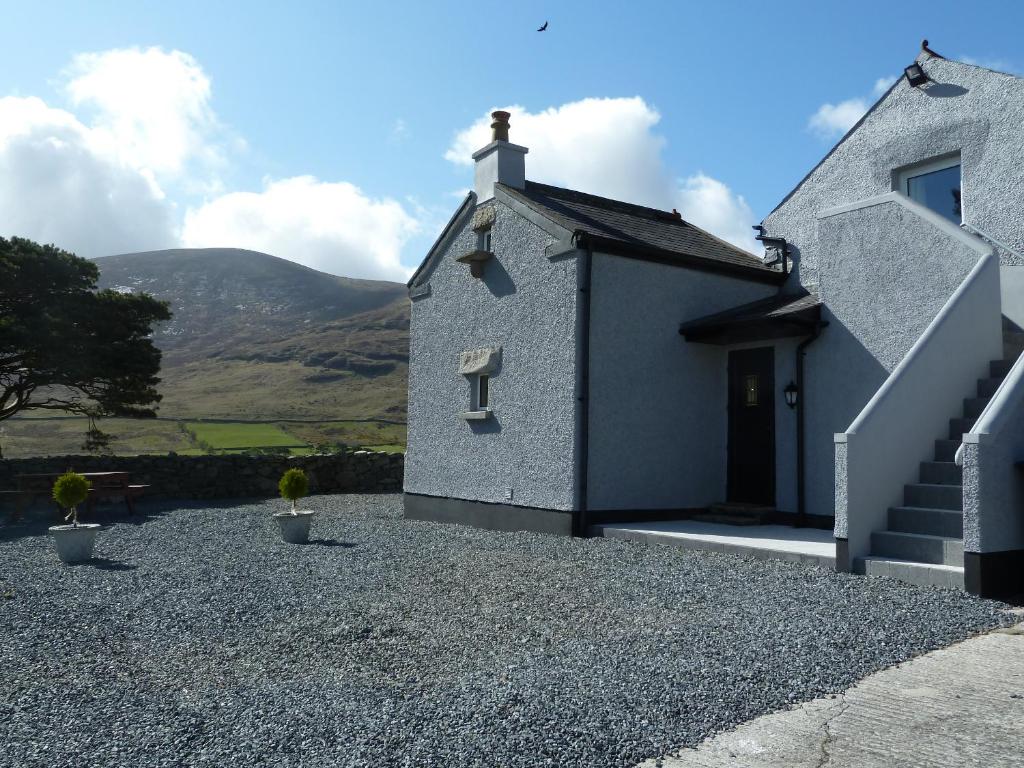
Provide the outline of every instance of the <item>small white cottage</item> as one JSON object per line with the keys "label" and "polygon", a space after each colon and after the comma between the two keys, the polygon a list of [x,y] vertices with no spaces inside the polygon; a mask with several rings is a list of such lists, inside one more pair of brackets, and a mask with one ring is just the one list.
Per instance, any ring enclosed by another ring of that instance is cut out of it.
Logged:
{"label": "small white cottage", "polygon": [[670,213],[527,180],[527,149],[509,142],[509,114],[494,112],[493,141],[475,154],[475,184],[409,283],[412,312],[405,504],[408,517],[584,536],[596,522],[683,518],[715,507],[731,515],[835,530],[837,569],[890,575],[992,595],[1024,589],[1024,369],[1017,359],[1024,307],[1024,79],[943,58],[925,49],[893,86],[758,227],[764,254],[746,253]]}

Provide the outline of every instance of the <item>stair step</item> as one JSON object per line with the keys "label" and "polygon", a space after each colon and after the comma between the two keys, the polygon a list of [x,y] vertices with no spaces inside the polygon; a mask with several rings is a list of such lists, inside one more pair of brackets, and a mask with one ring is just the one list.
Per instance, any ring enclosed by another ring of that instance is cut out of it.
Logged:
{"label": "stair step", "polygon": [[980,397],[985,397],[989,398],[993,396],[1003,380],[1002,376],[1001,377],[985,378],[978,380],[977,391],[977,395]]}
{"label": "stair step", "polygon": [[1013,364],[1014,360],[1007,360],[1002,360],[990,361],[989,369],[990,377],[1005,378]]}
{"label": "stair step", "polygon": [[724,525],[743,526],[755,526],[763,524],[761,519],[754,516],[735,514],[713,513],[694,513],[689,519],[700,522]]}
{"label": "stair step", "polygon": [[957,589],[964,589],[964,571],[963,567],[905,561],[900,559],[871,556],[854,559],[854,572],[874,576],[884,576],[897,579],[918,586],[933,586]]}
{"label": "stair step", "polygon": [[927,484],[962,485],[962,468],[952,461],[936,461],[932,462],[921,462],[919,477],[921,482]]}
{"label": "stair step", "polygon": [[955,459],[955,454],[961,444],[961,439],[952,439],[935,440],[935,462],[953,462]]}
{"label": "stair step", "polygon": [[986,397],[976,397],[974,398],[964,398],[963,403],[963,415],[967,418],[976,420],[989,402],[990,398]]}
{"label": "stair step", "polygon": [[962,512],[955,510],[903,506],[890,508],[888,512],[888,527],[891,531],[960,538],[963,536],[963,516]]}
{"label": "stair step", "polygon": [[949,438],[962,441],[962,435],[969,432],[973,426],[976,420],[975,418],[953,418],[948,421],[950,426],[949,433]]}
{"label": "stair step", "polygon": [[1009,360],[1016,360],[1024,349],[1024,331],[1003,329],[1003,358]]}
{"label": "stair step", "polygon": [[958,566],[963,566],[963,541],[959,538],[891,531],[872,532],[871,539],[872,555],[887,557],[916,562]]}
{"label": "stair step", "polygon": [[962,511],[963,497],[963,490],[961,485],[948,485],[919,483],[905,485],[904,506],[954,510]]}

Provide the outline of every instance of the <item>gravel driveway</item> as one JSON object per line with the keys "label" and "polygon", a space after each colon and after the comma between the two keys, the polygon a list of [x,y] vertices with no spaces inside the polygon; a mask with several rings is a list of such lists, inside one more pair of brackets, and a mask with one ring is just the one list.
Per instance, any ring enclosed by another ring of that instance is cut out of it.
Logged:
{"label": "gravel driveway", "polygon": [[799,700],[842,690],[870,672],[1009,621],[1001,605],[950,591],[928,590],[803,566],[600,539],[579,540],[402,521],[400,496],[314,496],[304,506],[318,510],[311,546],[285,545],[278,540],[269,516],[282,502],[146,505],[144,520],[116,523],[102,530],[95,564],[61,567],[40,524],[0,528],[0,766],[453,766],[629,766]]}

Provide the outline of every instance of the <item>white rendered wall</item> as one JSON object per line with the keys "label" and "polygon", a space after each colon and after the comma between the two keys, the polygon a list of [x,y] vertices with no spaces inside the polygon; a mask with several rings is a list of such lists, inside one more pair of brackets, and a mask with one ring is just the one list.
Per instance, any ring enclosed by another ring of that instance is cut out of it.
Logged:
{"label": "white rendered wall", "polygon": [[[945,437],[949,419],[960,414],[963,398],[973,396],[977,380],[987,374],[989,361],[1001,357],[1002,335],[999,308],[999,261],[990,248],[953,225],[903,197],[891,194],[824,213],[822,217],[860,251],[877,253],[895,231],[907,238],[896,252],[880,251],[879,256],[900,254],[906,262],[916,264],[924,276],[942,264],[948,276],[951,265],[960,265],[966,274],[907,353],[847,429],[835,435],[835,536],[848,539],[850,560],[869,554],[871,532],[885,529],[888,507],[902,505],[904,484],[917,482],[919,463],[933,458],[934,440]],[[875,343],[886,341],[884,326],[875,337]],[[903,225],[895,229],[890,220],[895,214]],[[863,332],[853,338],[869,339]]]}
{"label": "white rendered wall", "polygon": [[[415,288],[411,316],[409,392],[409,438],[405,472],[405,492],[558,510],[573,510],[576,490],[575,470],[577,271],[576,259],[550,260],[544,249],[556,239],[497,200],[489,203],[497,209],[491,237],[495,258],[486,263],[483,279],[472,278],[469,266],[454,259],[476,248],[476,236],[467,218],[460,223],[447,248],[416,284],[429,283],[429,292]],[[461,351],[501,346],[501,368],[490,377],[491,420],[469,423],[458,416],[469,408],[470,381],[457,372]]]}
{"label": "white rendered wall", "polygon": [[1024,356],[1020,356],[970,432],[966,434],[959,458],[963,467],[964,497],[964,551],[982,553],[1024,549],[1024,471],[1017,467],[1017,462],[1024,462]]}
{"label": "white rendered wall", "polygon": [[598,253],[593,256],[591,299],[588,507],[593,510],[671,509],[701,507],[725,499],[727,403],[725,350],[721,347],[687,342],[678,332],[680,323],[775,294],[778,287],[716,274]]}

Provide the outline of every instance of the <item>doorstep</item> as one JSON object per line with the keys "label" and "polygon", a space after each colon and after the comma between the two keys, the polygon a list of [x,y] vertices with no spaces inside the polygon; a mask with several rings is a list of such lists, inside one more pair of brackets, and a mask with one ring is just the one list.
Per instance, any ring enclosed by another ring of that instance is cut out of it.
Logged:
{"label": "doorstep", "polygon": [[799,528],[781,525],[746,525],[741,527],[689,520],[611,524],[592,525],[589,532],[594,536],[644,542],[650,544],[664,544],[690,549],[720,552],[761,559],[776,559],[813,564],[831,569],[835,568],[835,542],[832,531],[805,527]]}

